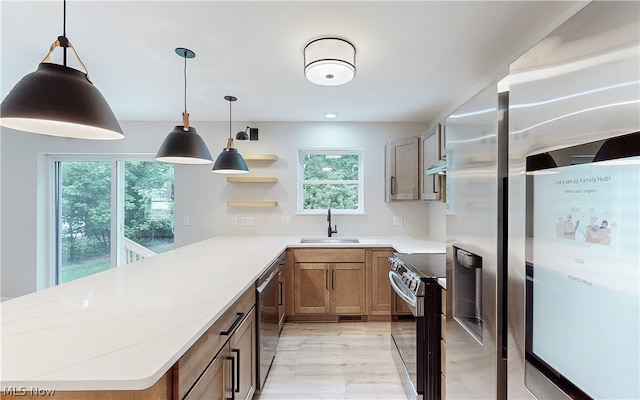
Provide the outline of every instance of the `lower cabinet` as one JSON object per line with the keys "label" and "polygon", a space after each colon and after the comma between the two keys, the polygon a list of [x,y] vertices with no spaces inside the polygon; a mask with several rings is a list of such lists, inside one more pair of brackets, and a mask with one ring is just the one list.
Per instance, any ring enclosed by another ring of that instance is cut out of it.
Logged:
{"label": "lower cabinet", "polygon": [[243,294],[218,320],[213,326],[206,331],[176,363],[173,368],[173,400],[225,400],[229,399],[240,400],[251,399],[255,391],[256,377],[256,340],[255,317],[255,289],[252,287]]}
{"label": "lower cabinet", "polygon": [[255,349],[255,325],[254,310],[252,309],[235,331],[186,396],[184,400],[222,400],[231,399],[242,400],[251,399],[255,391],[255,362],[256,358]]}
{"label": "lower cabinet", "polygon": [[230,397],[239,400],[251,399],[255,391],[256,373],[256,335],[254,310],[253,309],[230,339],[230,357],[235,359],[233,363],[236,369],[231,375],[235,380],[232,385],[235,395]]}
{"label": "lower cabinet", "polygon": [[325,248],[315,248],[313,249],[294,249],[293,282],[293,318],[297,315],[315,315],[320,317],[324,315],[366,315],[366,274],[365,249]]}
{"label": "lower cabinet", "polygon": [[396,305],[388,276],[389,272],[388,259],[395,251],[391,248],[382,247],[380,248],[297,248],[289,250],[289,257],[294,260],[287,275],[291,283],[286,286],[286,297],[289,303],[286,307],[287,320],[336,320],[343,316],[360,316],[360,320],[389,320],[392,311],[402,307],[401,311],[411,312],[402,300]]}
{"label": "lower cabinet", "polygon": [[365,281],[365,263],[348,263],[296,263],[294,274],[294,313],[299,314],[366,314]]}
{"label": "lower cabinet", "polygon": [[371,268],[367,270],[370,290],[369,295],[369,315],[384,316],[390,316],[392,307],[392,290],[389,281],[389,271],[388,258],[393,255],[393,249],[383,249],[379,250],[371,250],[369,253],[371,258],[367,260]]}
{"label": "lower cabinet", "polygon": [[232,357],[228,356],[229,352],[229,344],[227,343],[218,355],[213,360],[206,369],[204,373],[188,393],[184,400],[208,399],[213,400],[226,400],[232,386],[231,378],[226,377],[231,376],[231,372],[236,366],[230,363]]}

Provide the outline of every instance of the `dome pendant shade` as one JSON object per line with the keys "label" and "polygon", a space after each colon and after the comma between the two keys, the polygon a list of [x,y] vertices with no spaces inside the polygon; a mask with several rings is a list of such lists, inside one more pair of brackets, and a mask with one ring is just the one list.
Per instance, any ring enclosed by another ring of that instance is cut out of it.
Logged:
{"label": "dome pendant shade", "polygon": [[194,127],[189,127],[188,131],[184,131],[184,126],[175,126],[172,132],[169,133],[163,142],[156,156],[156,160],[166,162],[184,164],[211,164],[213,161],[210,153],[203,140]]}
{"label": "dome pendant shade", "polygon": [[352,80],[356,73],[355,62],[355,47],[349,42],[343,39],[334,37],[323,37],[311,41],[304,47],[304,72],[307,79],[313,83],[324,86],[335,86],[344,84]]}
{"label": "dome pendant shade", "polygon": [[236,148],[224,148],[218,157],[213,167],[213,172],[223,174],[241,174],[249,172],[248,166],[241,155]]}
{"label": "dome pendant shade", "polygon": [[223,174],[239,174],[248,173],[249,171],[247,164],[241,155],[233,145],[233,139],[231,135],[231,125],[232,119],[231,110],[231,106],[233,102],[237,101],[237,98],[233,96],[226,96],[223,98],[229,102],[229,136],[226,147],[222,151],[216,160],[212,170],[214,173]]}
{"label": "dome pendant shade", "polygon": [[27,75],[19,81],[2,102],[0,110],[0,125],[5,127],[22,131],[46,135],[83,139],[104,140],[122,139],[124,135],[116,118],[103,96],[83,72],[61,65],[49,63],[40,63],[37,70]]}
{"label": "dome pendant shade", "polygon": [[190,127],[189,120],[189,114],[187,111],[187,80],[186,67],[187,59],[194,58],[196,53],[186,48],[175,48],[176,54],[184,58],[184,112],[182,113],[183,125],[174,127],[173,131],[169,133],[163,142],[156,156],[157,161],[181,164],[211,164],[213,161],[210,153],[202,137],[198,135],[194,127]]}

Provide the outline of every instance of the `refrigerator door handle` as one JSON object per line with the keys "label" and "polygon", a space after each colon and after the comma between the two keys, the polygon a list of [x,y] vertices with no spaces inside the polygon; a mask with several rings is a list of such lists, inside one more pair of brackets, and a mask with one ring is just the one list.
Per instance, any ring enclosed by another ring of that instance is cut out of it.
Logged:
{"label": "refrigerator door handle", "polygon": [[501,315],[500,328],[502,333],[501,342],[501,354],[503,359],[507,361],[508,335],[508,273],[508,198],[509,194],[508,189],[508,177],[502,177],[502,216],[501,220],[502,238],[502,246],[498,261],[498,268],[500,276],[498,284],[498,289],[501,293],[500,309]]}

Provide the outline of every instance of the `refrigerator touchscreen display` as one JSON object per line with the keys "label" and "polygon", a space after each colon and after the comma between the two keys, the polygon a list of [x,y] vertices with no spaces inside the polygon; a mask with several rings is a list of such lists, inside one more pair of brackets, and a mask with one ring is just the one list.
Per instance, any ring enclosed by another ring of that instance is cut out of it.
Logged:
{"label": "refrigerator touchscreen display", "polygon": [[[527,159],[527,308],[526,359],[573,398],[640,399],[640,156],[622,157],[610,156],[603,161],[594,161],[595,150],[601,148],[599,143],[537,155]],[[625,149],[623,153],[637,154],[640,134],[627,135],[635,138],[635,149]]]}

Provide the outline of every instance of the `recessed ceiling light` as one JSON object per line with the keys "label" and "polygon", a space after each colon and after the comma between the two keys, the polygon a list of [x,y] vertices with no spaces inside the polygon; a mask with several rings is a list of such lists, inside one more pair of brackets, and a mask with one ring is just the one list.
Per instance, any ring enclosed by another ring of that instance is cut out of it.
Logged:
{"label": "recessed ceiling light", "polygon": [[332,119],[336,118],[339,114],[336,112],[328,112],[324,114],[327,119]]}

